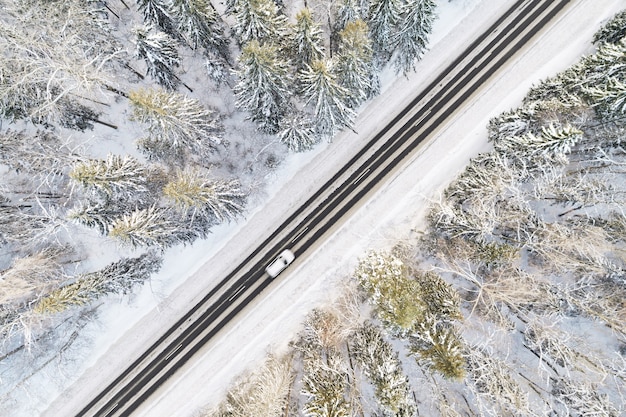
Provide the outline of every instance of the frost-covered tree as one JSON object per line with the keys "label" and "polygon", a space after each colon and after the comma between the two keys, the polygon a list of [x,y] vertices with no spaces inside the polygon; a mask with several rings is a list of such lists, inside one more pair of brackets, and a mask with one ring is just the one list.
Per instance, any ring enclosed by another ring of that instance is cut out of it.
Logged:
{"label": "frost-covered tree", "polygon": [[71,179],[82,186],[86,189],[110,198],[114,195],[132,198],[133,194],[147,192],[147,178],[148,170],[143,164],[133,157],[128,155],[124,156],[109,154],[105,160],[92,160],[76,163],[69,174]]}
{"label": "frost-covered tree", "polygon": [[322,30],[319,24],[314,21],[312,13],[308,8],[304,8],[296,14],[296,22],[292,27],[289,35],[290,51],[297,71],[303,69],[305,65],[309,65],[314,61],[322,59],[324,55],[324,51],[322,35]]}
{"label": "frost-covered tree", "polygon": [[149,25],[153,25],[157,27],[165,33],[173,37],[177,37],[176,25],[173,18],[174,13],[172,1],[170,0],[136,0],[139,11],[143,14],[145,23]]}
{"label": "frost-covered tree", "polygon": [[590,416],[617,417],[622,414],[610,400],[608,395],[599,390],[600,387],[587,381],[578,382],[564,377],[553,380],[552,393],[552,398],[556,401],[555,408],[565,414],[572,416]]}
{"label": "frost-covered tree", "polygon": [[133,287],[143,282],[160,269],[162,258],[154,252],[148,252],[136,258],[124,258],[107,266],[101,270],[81,275],[71,283],[60,287],[43,296],[34,307],[35,312],[41,314],[59,313],[72,307],[84,305],[108,294],[125,294],[131,291]]}
{"label": "frost-covered tree", "polygon": [[245,204],[246,194],[241,188],[239,180],[231,180],[211,179],[197,171],[179,171],[176,178],[166,184],[163,190],[164,196],[173,202],[176,207],[184,212],[191,212],[194,217],[198,216],[206,218],[209,223],[216,221],[221,222],[233,220],[242,214]]}
{"label": "frost-covered tree", "polygon": [[339,364],[336,356],[332,356],[325,361],[320,359],[313,361],[308,361],[302,379],[302,387],[301,392],[307,399],[302,408],[305,415],[316,417],[347,417],[351,415],[350,411],[349,404],[345,397],[346,389],[346,373]]}
{"label": "frost-covered tree", "polygon": [[339,34],[339,44],[336,68],[339,83],[348,91],[349,97],[349,103],[351,108],[356,108],[365,100],[378,93],[377,88],[377,83],[374,79],[377,75],[372,62],[373,57],[372,52],[371,41],[369,38],[367,25],[363,20],[357,19],[346,24],[344,29]]}
{"label": "frost-covered tree", "polygon": [[284,118],[280,121],[278,133],[277,134],[279,139],[282,143],[286,144],[289,149],[296,152],[302,152],[311,149],[318,141],[314,131],[313,124],[308,115],[301,112],[293,111],[287,113]]}
{"label": "frost-covered tree", "polygon": [[50,285],[68,278],[64,265],[73,253],[72,247],[68,245],[61,246],[57,245],[51,245],[13,260],[10,267],[0,272],[0,305],[11,306],[18,306],[31,301],[44,291]]}
{"label": "frost-covered tree", "polygon": [[299,80],[301,87],[300,93],[306,105],[310,107],[316,124],[315,128],[318,135],[329,139],[334,135],[336,131],[345,128],[352,128],[356,116],[354,112],[349,106],[349,91],[339,84],[336,73],[330,62],[320,61],[315,61],[300,73]]}
{"label": "frost-covered tree", "polygon": [[270,355],[264,364],[253,373],[241,378],[230,388],[224,400],[216,407],[202,413],[200,417],[243,417],[256,416],[279,417],[284,416],[289,406],[289,397],[294,378],[290,358]]}
{"label": "frost-covered tree", "polygon": [[593,43],[596,44],[605,42],[614,44],[617,43],[626,36],[626,9],[616,15],[611,19],[599,30],[594,34]]}
{"label": "frost-covered tree", "polygon": [[583,93],[591,99],[592,105],[598,112],[602,116],[607,119],[623,116],[626,112],[626,83],[619,80],[617,78],[611,77],[605,85],[587,87],[583,89]]}
{"label": "frost-covered tree", "polygon": [[405,75],[409,72],[415,70],[415,64],[416,60],[420,59],[426,49],[428,42],[428,38],[432,30],[432,25],[435,15],[436,3],[432,0],[405,0],[401,6],[402,13],[397,32],[395,32],[392,42],[396,50],[395,63],[396,71],[401,72]]}
{"label": "frost-covered tree", "polygon": [[532,163],[540,165],[547,163],[560,162],[567,161],[567,156],[571,151],[572,148],[582,137],[583,132],[569,125],[560,127],[555,125],[541,128],[541,134],[537,135],[529,132],[521,136],[509,136],[503,137],[494,142],[494,147],[497,152],[506,156],[513,160],[520,160],[520,164],[529,164],[532,160]]}
{"label": "frost-covered tree", "polygon": [[343,30],[348,23],[358,20],[363,20],[368,11],[362,8],[364,2],[357,0],[340,0],[336,6],[334,23],[333,28],[334,28],[333,32],[337,33]]}
{"label": "frost-covered tree", "polygon": [[289,69],[288,63],[279,56],[277,47],[270,44],[261,45],[258,41],[254,40],[244,46],[239,61],[239,68],[236,72],[238,80],[234,90],[237,99],[236,106],[250,113],[250,119],[257,123],[261,129],[271,133],[275,133],[286,110],[288,101],[291,95]]}
{"label": "frost-covered tree", "polygon": [[186,43],[195,51],[199,48],[203,48],[208,52],[221,57],[227,61],[229,57],[228,44],[228,39],[225,35],[223,25],[217,12],[212,5],[209,0],[172,0],[171,5],[171,12],[176,24],[177,31],[184,38]]}
{"label": "frost-covered tree", "polygon": [[382,321],[401,333],[408,331],[419,321],[423,319],[426,306],[420,296],[420,287],[418,282],[410,277],[408,267],[398,258],[391,254],[385,253],[370,252],[359,264],[354,273],[360,285],[364,289],[375,309],[377,315]]}
{"label": "frost-covered tree", "polygon": [[418,363],[422,364],[432,371],[435,371],[447,378],[459,380],[463,379],[465,375],[465,360],[463,354],[463,343],[455,327],[446,324],[439,320],[433,315],[427,315],[425,319],[417,323],[413,331],[409,337],[410,343],[410,350],[412,354],[417,356]]}
{"label": "frost-covered tree", "polygon": [[386,62],[392,54],[394,49],[394,39],[400,23],[400,18],[402,14],[402,4],[400,0],[371,0],[366,21],[370,31],[370,36],[373,43],[372,47],[379,67]]}
{"label": "frost-covered tree", "polygon": [[478,400],[477,404],[482,411],[494,415],[528,415],[530,410],[528,395],[513,377],[513,373],[508,363],[477,347],[469,347],[466,353],[468,375],[472,383],[467,386],[475,393]]}
{"label": "frost-covered tree", "polygon": [[106,235],[109,233],[111,226],[116,219],[123,215],[124,210],[129,208],[124,206],[118,207],[119,203],[113,204],[109,202],[96,202],[88,200],[80,202],[67,212],[67,218],[81,225],[88,227],[97,229],[101,234]]}
{"label": "frost-covered tree", "polygon": [[240,44],[245,44],[253,40],[274,42],[277,43],[284,37],[288,27],[288,21],[285,15],[281,14],[276,4],[273,0],[235,0],[233,4],[236,21],[233,27]]}
{"label": "frost-covered tree", "polygon": [[174,72],[175,68],[181,65],[176,42],[171,36],[164,32],[157,30],[151,25],[139,26],[132,29],[136,45],[135,56],[140,59],[145,59],[148,74],[157,82],[164,87],[170,90],[175,90],[180,83],[179,79]]}
{"label": "frost-covered tree", "polygon": [[182,94],[156,89],[146,90],[142,89],[130,92],[129,97],[132,109],[132,119],[144,123],[148,126],[149,137],[140,143],[140,147],[151,157],[167,160],[185,153],[194,154],[201,158],[206,157],[218,145],[222,143],[223,127],[214,111],[204,106],[196,99],[190,98]]}
{"label": "frost-covered tree", "polygon": [[355,333],[351,342],[351,351],[358,362],[362,365],[364,373],[370,378],[374,386],[376,399],[382,410],[382,415],[388,415],[400,417],[407,417],[415,415],[416,405],[410,393],[410,387],[408,379],[403,370],[397,353],[379,330],[371,324],[367,323]]}
{"label": "frost-covered tree", "polygon": [[[0,50],[4,51],[0,65],[0,115],[11,120],[25,119],[37,124],[49,125],[61,122],[68,127],[81,129],[90,127],[89,119],[94,117],[84,100],[105,99],[104,92],[107,86],[115,85],[116,72],[122,67],[124,53],[119,43],[109,35],[109,26],[104,17],[94,11],[95,4],[74,0],[59,2],[26,2],[7,0],[2,3],[2,16],[0,20]],[[71,114],[72,109],[80,109],[84,113],[78,118]]]}
{"label": "frost-covered tree", "polygon": [[113,222],[109,232],[109,236],[114,237],[124,244],[133,247],[156,246],[163,249],[190,240],[186,237],[182,238],[178,235],[184,228],[170,210],[153,206],[146,209],[134,210],[133,212],[124,215]]}

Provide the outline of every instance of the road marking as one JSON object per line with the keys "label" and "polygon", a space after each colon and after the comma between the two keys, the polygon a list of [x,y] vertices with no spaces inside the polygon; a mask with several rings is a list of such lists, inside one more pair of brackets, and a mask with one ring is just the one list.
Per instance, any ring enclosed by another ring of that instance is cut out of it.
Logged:
{"label": "road marking", "polygon": [[307,226],[296,235],[291,241],[291,243],[295,242],[297,239],[309,229],[309,227]]}
{"label": "road marking", "polygon": [[228,298],[228,301],[232,301],[245,287],[245,285],[241,285],[235,292],[232,296]]}
{"label": "road marking", "polygon": [[173,355],[182,347],[182,343],[181,343],[174,349],[165,357],[165,360],[169,360],[169,358]]}
{"label": "road marking", "polygon": [[105,411],[104,415],[105,417],[109,415],[116,407],[117,409],[117,407],[119,403],[115,403]]}
{"label": "road marking", "polygon": [[423,112],[421,116],[414,122],[413,126],[416,126],[421,122],[431,113],[431,109],[429,108],[427,111]]}
{"label": "road marking", "polygon": [[352,183],[354,185],[355,185],[366,175],[370,172],[370,168],[368,168],[357,177]]}

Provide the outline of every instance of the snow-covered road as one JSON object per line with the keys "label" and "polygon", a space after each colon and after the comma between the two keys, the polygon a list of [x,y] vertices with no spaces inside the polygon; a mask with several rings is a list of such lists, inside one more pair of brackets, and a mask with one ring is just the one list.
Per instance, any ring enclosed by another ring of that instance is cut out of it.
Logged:
{"label": "snow-covered road", "polygon": [[[472,105],[444,129],[382,190],[366,204],[312,256],[276,280],[269,289],[232,324],[209,344],[193,363],[189,364],[148,403],[136,414],[144,416],[192,416],[198,408],[219,400],[234,377],[262,360],[268,351],[283,349],[308,311],[331,300],[337,287],[368,248],[388,247],[400,239],[409,239],[419,228],[429,201],[461,170],[470,157],[487,148],[485,127],[489,118],[516,105],[532,84],[566,67],[591,48],[589,40],[602,21],[619,11],[622,5],[613,0],[577,0],[559,19],[558,23],[535,39],[489,86],[474,97]],[[42,412],[45,417],[71,416],[118,374],[190,306],[258,244],[272,226],[280,224],[288,212],[298,207],[317,186],[334,173],[361,143],[365,142],[403,107],[461,50],[512,4],[512,0],[497,2],[482,0],[442,1],[431,50],[420,63],[416,73],[407,78],[396,78],[389,72],[383,80],[385,91],[363,109],[356,124],[358,133],[344,132],[331,143],[304,155],[293,155],[270,182],[269,201],[249,214],[245,223],[217,228],[210,240],[170,251],[160,275],[163,279],[139,294],[130,306],[119,305],[104,312],[101,328],[92,328],[93,346],[84,372],[67,390],[59,385],[59,397]],[[53,396],[55,387],[48,385],[48,396],[32,406],[40,413]],[[31,407],[19,415],[34,415]]]}

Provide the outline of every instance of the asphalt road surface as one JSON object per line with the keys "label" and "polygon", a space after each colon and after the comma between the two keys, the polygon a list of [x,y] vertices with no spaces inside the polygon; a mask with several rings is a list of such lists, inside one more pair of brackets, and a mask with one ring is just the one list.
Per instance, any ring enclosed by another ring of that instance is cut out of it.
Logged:
{"label": "asphalt road surface", "polygon": [[107,417],[129,416],[218,332],[273,281],[263,270],[283,249],[290,248],[296,255],[296,259],[306,256],[309,249],[323,241],[328,233],[349,218],[351,210],[376,192],[395,171],[416,152],[419,146],[433,136],[440,127],[468,103],[470,97],[493,77],[513,55],[517,52],[568,4],[570,0],[519,0],[458,57],[398,115],[369,141],[341,170],[315,193],[252,253],[188,312],[140,357],[78,413],[76,417],[89,416]]}

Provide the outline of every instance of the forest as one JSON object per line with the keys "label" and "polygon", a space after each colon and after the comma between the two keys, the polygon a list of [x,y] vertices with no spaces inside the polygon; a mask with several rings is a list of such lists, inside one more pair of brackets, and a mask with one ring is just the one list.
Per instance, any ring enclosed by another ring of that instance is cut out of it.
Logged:
{"label": "forest", "polygon": [[421,238],[363,254],[356,269],[344,279],[346,288],[332,305],[311,311],[286,353],[269,355],[263,365],[237,378],[220,404],[210,404],[196,415],[206,417],[263,415],[348,416],[596,416],[617,417],[626,414],[626,200],[626,10],[609,21],[594,36],[595,51],[565,70],[533,86],[519,106],[492,118],[487,129],[492,150],[475,157],[432,206]]}
{"label": "forest", "polygon": [[379,72],[390,66],[398,75],[410,73],[426,49],[436,11],[433,0],[316,0],[286,4],[279,0],[230,0],[223,3],[199,0],[0,0],[0,51],[0,173],[0,361],[12,371],[2,376],[4,393],[25,384],[30,376],[67,353],[86,323],[97,319],[99,306],[128,297],[160,269],[165,251],[206,238],[217,225],[242,221],[250,201],[260,202],[268,176],[289,153],[306,151],[344,129],[352,129],[360,105],[380,92]]}

